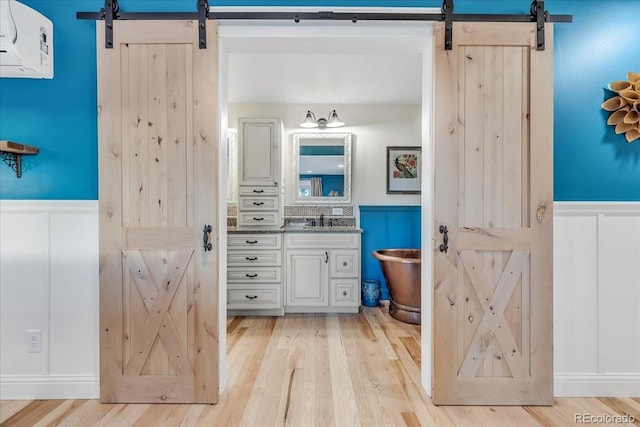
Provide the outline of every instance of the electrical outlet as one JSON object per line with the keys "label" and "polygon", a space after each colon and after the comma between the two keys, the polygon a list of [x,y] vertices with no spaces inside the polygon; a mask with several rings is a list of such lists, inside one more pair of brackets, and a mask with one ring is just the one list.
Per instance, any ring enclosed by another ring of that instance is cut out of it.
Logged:
{"label": "electrical outlet", "polygon": [[41,352],[41,330],[37,330],[33,329],[34,330],[27,330],[27,352],[32,353],[37,353]]}
{"label": "electrical outlet", "polygon": [[333,207],[332,210],[332,215],[343,215],[343,208],[341,207]]}

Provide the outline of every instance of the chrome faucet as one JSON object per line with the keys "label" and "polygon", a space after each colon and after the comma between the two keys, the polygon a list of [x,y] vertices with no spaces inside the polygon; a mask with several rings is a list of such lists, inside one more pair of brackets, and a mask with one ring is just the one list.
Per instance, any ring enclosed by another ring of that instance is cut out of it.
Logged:
{"label": "chrome faucet", "polygon": [[320,214],[319,223],[319,224],[322,228],[324,225],[324,214]]}

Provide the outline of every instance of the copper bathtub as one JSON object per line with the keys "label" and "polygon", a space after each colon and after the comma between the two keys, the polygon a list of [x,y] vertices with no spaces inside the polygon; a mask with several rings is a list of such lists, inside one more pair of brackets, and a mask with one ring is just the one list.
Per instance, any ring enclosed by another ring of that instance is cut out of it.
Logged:
{"label": "copper bathtub", "polygon": [[407,323],[416,324],[421,324],[421,249],[381,249],[373,252],[372,255],[379,260],[383,274],[387,283],[391,299],[390,301],[389,310],[390,315],[396,319]]}

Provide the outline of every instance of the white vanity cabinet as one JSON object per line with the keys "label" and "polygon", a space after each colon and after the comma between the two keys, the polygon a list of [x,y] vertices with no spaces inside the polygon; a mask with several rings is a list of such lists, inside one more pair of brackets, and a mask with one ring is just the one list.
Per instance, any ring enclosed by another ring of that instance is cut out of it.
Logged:
{"label": "white vanity cabinet", "polygon": [[240,118],[238,124],[238,226],[268,226],[272,227],[281,225],[282,212],[281,205],[281,154],[282,122],[278,119],[256,119]]}
{"label": "white vanity cabinet", "polygon": [[334,233],[318,232],[316,233],[285,233],[285,312],[358,312],[360,301],[360,233]]}
{"label": "white vanity cabinet", "polygon": [[244,312],[248,314],[263,314],[274,315],[283,314],[282,279],[282,235],[278,233],[254,233],[250,234],[240,233],[232,233],[227,236],[227,309],[237,314]]}
{"label": "white vanity cabinet", "polygon": [[238,182],[240,186],[278,186],[280,179],[280,162],[281,134],[280,130],[281,123],[279,119],[254,119],[240,118],[238,122],[239,126],[238,133],[238,155],[239,167]]}
{"label": "white vanity cabinet", "polygon": [[287,288],[287,307],[302,306],[327,307],[329,300],[329,291],[328,287],[329,279],[329,250],[319,249],[292,249],[286,251],[286,256],[287,274],[286,278]]}

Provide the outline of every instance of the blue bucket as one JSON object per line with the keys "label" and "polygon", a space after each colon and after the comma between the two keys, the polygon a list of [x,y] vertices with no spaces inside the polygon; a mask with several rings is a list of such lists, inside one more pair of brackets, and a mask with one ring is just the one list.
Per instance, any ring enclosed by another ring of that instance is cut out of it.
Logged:
{"label": "blue bucket", "polygon": [[375,307],[379,305],[380,295],[380,282],[377,280],[364,280],[362,283],[362,301],[363,305],[371,307]]}

